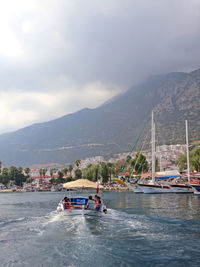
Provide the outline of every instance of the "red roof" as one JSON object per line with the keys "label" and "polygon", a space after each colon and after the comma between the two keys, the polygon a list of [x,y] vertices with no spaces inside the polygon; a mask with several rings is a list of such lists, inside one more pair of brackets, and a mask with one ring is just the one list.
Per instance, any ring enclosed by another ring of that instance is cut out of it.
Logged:
{"label": "red roof", "polygon": [[129,175],[129,173],[127,172],[122,173],[118,174],[121,176],[125,175]]}
{"label": "red roof", "polygon": [[69,175],[64,175],[63,178],[69,178],[71,176]]}

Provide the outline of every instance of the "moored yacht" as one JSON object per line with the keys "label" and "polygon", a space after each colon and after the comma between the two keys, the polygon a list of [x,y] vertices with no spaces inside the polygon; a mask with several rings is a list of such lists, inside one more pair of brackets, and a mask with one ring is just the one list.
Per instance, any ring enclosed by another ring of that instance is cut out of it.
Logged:
{"label": "moored yacht", "polygon": [[146,183],[138,183],[138,185],[143,192],[143,193],[147,194],[152,193],[172,193],[172,191],[169,185],[156,182],[155,179],[155,126],[153,114],[153,110],[152,112],[152,117],[151,128],[152,134],[151,132],[152,140],[152,179]]}

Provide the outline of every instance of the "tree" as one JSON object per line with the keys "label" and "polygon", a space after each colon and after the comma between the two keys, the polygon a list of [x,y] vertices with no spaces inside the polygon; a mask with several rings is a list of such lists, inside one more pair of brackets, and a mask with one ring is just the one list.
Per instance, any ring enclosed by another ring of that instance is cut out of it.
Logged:
{"label": "tree", "polygon": [[89,164],[87,168],[83,170],[83,177],[89,180],[93,181],[97,181],[99,176],[99,167],[98,165],[90,164]]}
{"label": "tree", "polygon": [[18,171],[16,167],[15,166],[11,166],[9,169],[9,173],[10,179],[16,182],[17,174],[18,176]]}
{"label": "tree", "polygon": [[109,178],[109,172],[107,164],[104,162],[103,162],[99,165],[101,166],[100,171],[101,176],[102,180],[103,183],[107,183]]}
{"label": "tree", "polygon": [[10,180],[9,174],[9,170],[7,168],[3,168],[2,173],[0,176],[0,182],[7,186]]}
{"label": "tree", "polygon": [[27,183],[31,183],[35,180],[31,177],[28,177],[26,180]]}
{"label": "tree", "polygon": [[155,171],[158,172],[160,171],[160,168],[158,158],[156,156],[155,161]]}
{"label": "tree", "polygon": [[187,169],[187,156],[185,152],[184,154],[179,157],[177,162],[179,167],[179,169],[181,172],[186,169]]}
{"label": "tree", "polygon": [[64,168],[62,171],[64,175],[67,175],[68,171],[68,168]]}
{"label": "tree", "polygon": [[48,169],[42,169],[42,176],[45,177],[47,170]]}
{"label": "tree", "polygon": [[43,169],[39,169],[40,178],[41,176],[42,178],[43,173]]}
{"label": "tree", "polygon": [[[191,171],[195,171],[199,172],[200,170],[200,148],[198,147],[194,147],[192,151],[189,152],[190,169]],[[185,152],[184,154],[179,157],[178,162],[179,170],[182,171],[187,169],[187,156]]]}
{"label": "tree", "polygon": [[3,168],[2,174],[6,174],[7,175],[9,171],[8,168]]}
{"label": "tree", "polygon": [[70,171],[70,175],[71,177],[71,173],[73,169],[73,166],[70,164],[68,167],[69,173]]}
{"label": "tree", "polygon": [[122,169],[123,163],[124,165],[124,160],[120,160],[116,162],[118,163],[115,164],[115,175],[118,176],[118,175]]}
{"label": "tree", "polygon": [[77,179],[81,179],[82,177],[82,171],[80,169],[76,169],[75,172],[75,181]]}
{"label": "tree", "polygon": [[190,155],[191,161],[190,159],[191,167],[192,171],[195,171],[200,172],[200,149],[199,147],[195,147],[190,153]]}
{"label": "tree", "polygon": [[27,176],[28,177],[30,173],[30,167],[29,169],[28,167],[24,169],[24,171]]}
{"label": "tree", "polygon": [[134,159],[130,161],[132,162],[130,163],[133,169],[135,170],[136,174],[139,174],[143,172],[148,171],[149,168],[148,163],[145,156],[140,152],[138,151],[136,154]]}
{"label": "tree", "polygon": [[23,169],[24,168],[20,167],[19,166],[18,171],[21,175],[23,171]]}
{"label": "tree", "polygon": [[63,173],[60,171],[58,171],[58,178],[56,179],[56,183],[63,183],[64,181],[63,177]]}
{"label": "tree", "polygon": [[116,170],[115,165],[115,164],[108,162],[107,164],[109,176],[110,181],[111,183],[111,179],[114,174],[115,174],[115,168]]}
{"label": "tree", "polygon": [[19,168],[14,167],[16,166],[11,166],[9,169],[9,174],[8,172],[10,180],[13,180],[17,186],[22,186],[22,183],[25,182],[26,179],[23,173],[22,172],[23,169],[21,167]]}

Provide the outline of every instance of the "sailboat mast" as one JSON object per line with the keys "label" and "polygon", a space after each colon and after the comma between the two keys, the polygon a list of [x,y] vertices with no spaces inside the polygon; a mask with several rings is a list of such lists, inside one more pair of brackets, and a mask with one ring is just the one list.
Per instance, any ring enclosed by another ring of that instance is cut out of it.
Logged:
{"label": "sailboat mast", "polygon": [[186,144],[187,158],[187,167],[188,181],[190,184],[190,173],[189,158],[189,149],[188,134],[188,122],[187,119],[185,122],[186,126]]}
{"label": "sailboat mast", "polygon": [[151,135],[152,139],[152,179],[154,183],[155,180],[155,130],[154,115],[152,110],[152,126],[151,124],[152,131]]}

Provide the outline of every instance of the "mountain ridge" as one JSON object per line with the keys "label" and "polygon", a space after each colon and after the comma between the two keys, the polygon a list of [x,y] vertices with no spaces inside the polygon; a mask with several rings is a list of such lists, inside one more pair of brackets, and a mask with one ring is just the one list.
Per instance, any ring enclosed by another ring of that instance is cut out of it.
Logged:
{"label": "mountain ridge", "polygon": [[190,136],[191,140],[199,139],[200,125],[199,119],[200,111],[199,103],[200,95],[200,69],[190,73],[176,72],[158,75],[151,77],[144,82],[128,90],[123,94],[113,100],[94,109],[85,108],[81,110],[44,123],[37,123],[10,133],[0,135],[0,160],[8,164],[25,166],[40,163],[68,163],[72,162],[76,159],[98,155],[110,155],[121,152],[128,151],[136,139],[143,126],[144,122],[150,115],[153,108],[155,112],[158,143],[182,143],[185,141],[184,136],[184,120],[188,118],[190,129]]}

